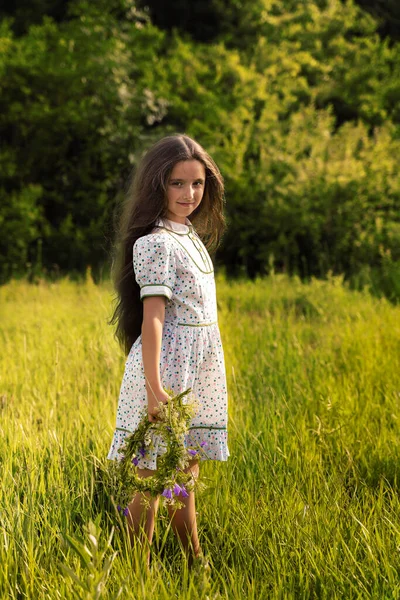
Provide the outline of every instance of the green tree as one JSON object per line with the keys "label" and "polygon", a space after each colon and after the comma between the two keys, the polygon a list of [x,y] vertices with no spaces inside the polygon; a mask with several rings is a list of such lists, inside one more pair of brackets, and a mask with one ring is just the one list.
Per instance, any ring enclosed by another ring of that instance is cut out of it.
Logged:
{"label": "green tree", "polygon": [[[148,102],[149,91],[139,81],[141,69],[153,60],[151,45],[163,37],[149,25],[145,31],[133,26],[119,29],[108,15],[83,15],[59,26],[47,17],[41,26],[31,26],[28,35],[15,39],[7,23],[2,23],[0,43],[4,51],[1,55],[0,131],[3,142],[2,156],[7,165],[0,187],[0,202],[3,207],[9,204],[9,198],[25,197],[24,189],[41,189],[40,197],[34,196],[39,210],[35,222],[39,238],[43,243],[43,263],[49,270],[55,262],[62,270],[76,269],[84,270],[87,264],[98,265],[104,260],[108,245],[107,234],[119,181],[134,160],[135,147],[141,144],[145,119],[157,121],[163,117],[163,104],[152,95],[152,103]],[[33,261],[38,251],[31,235],[32,247],[20,253],[20,260],[14,259],[12,264],[23,270],[26,260]]]}
{"label": "green tree", "polygon": [[[243,272],[253,276],[273,268],[306,275],[323,275],[330,270],[353,276],[370,271],[388,296],[396,289],[400,265],[398,173],[399,169],[400,45],[380,38],[374,18],[351,1],[327,0],[258,0],[253,3],[217,0],[202,6],[221,15],[221,20],[212,21],[214,43],[200,43],[171,24],[169,32],[159,30],[130,0],[94,3],[70,0],[66,18],[59,22],[44,16],[17,38],[8,20],[0,25],[0,129],[1,141],[0,222],[5,232],[2,240],[5,257],[0,266],[2,280],[36,262],[48,269],[84,271],[90,263],[96,275],[108,257],[113,209],[127,175],[147,145],[165,134],[182,130],[199,140],[215,158],[225,177],[229,228],[217,258],[232,273]],[[19,241],[12,246],[14,231]]]}

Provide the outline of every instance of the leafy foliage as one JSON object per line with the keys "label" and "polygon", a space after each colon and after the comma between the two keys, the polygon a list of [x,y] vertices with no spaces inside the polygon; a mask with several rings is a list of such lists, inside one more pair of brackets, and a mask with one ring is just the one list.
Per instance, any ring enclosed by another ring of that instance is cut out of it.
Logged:
{"label": "leafy foliage", "polygon": [[[41,268],[49,272],[83,272],[91,264],[95,278],[108,269],[114,210],[122,195],[124,182],[144,149],[156,139],[171,132],[184,131],[204,144],[220,166],[226,181],[228,229],[216,260],[232,274],[255,275],[277,270],[320,277],[333,270],[361,282],[366,272],[389,297],[398,297],[400,263],[399,198],[400,44],[380,37],[378,21],[352,1],[331,0],[232,2],[217,0],[202,7],[220,15],[211,44],[203,44],[169,26],[163,31],[150,22],[148,13],[128,0],[92,4],[78,0],[68,3],[67,16],[58,22],[47,16],[16,38],[10,21],[3,19],[0,32],[0,118],[2,178],[0,182],[0,222],[7,223],[3,240],[0,279]],[[179,2],[171,4],[167,18],[183,10]],[[195,10],[196,2],[184,10]]]}

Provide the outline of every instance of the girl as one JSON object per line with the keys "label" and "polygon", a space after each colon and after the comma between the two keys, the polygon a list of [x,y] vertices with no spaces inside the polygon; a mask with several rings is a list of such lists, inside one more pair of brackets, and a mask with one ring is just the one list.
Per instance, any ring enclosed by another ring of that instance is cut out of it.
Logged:
{"label": "girl", "polygon": [[[229,455],[227,443],[227,394],[224,356],[217,319],[217,308],[213,264],[201,237],[209,248],[218,246],[225,226],[223,211],[224,198],[223,180],[216,164],[200,145],[184,134],[164,137],[148,151],[139,165],[129,190],[120,220],[115,286],[118,294],[118,303],[110,323],[116,324],[116,335],[128,354],[119,397],[116,427],[108,457],[111,461],[120,458],[118,451],[127,436],[136,429],[143,411],[147,407],[149,421],[156,422],[158,402],[167,402],[168,396],[164,388],[170,388],[176,394],[190,387],[199,404],[199,409],[191,424],[185,445],[201,444],[207,453],[202,459],[226,461]],[[173,529],[179,537],[191,565],[194,558],[202,556],[197,530],[194,492],[190,492],[181,509],[169,509]],[[159,499],[151,499],[150,508],[144,508],[140,494],[135,495],[128,507],[127,516],[131,541],[144,531],[150,548]],[[153,475],[157,465],[157,456],[163,452],[155,440],[155,450],[138,460],[138,476],[143,477]],[[188,465],[193,477],[198,477],[199,461],[193,459]],[[148,550],[147,563],[151,560]]]}

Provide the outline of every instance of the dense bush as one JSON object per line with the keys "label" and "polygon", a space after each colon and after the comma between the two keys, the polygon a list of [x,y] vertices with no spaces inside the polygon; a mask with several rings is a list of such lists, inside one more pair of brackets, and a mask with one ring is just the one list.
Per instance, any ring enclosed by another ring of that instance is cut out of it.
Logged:
{"label": "dense bush", "polygon": [[0,32],[0,128],[1,140],[0,223],[2,227],[0,269],[1,281],[39,265],[49,271],[83,271],[90,263],[96,276],[108,261],[113,210],[125,180],[145,146],[168,132],[184,131],[198,139],[216,159],[226,179],[228,229],[216,260],[231,273],[254,275],[276,269],[307,276],[341,271],[360,285],[369,282],[392,298],[400,296],[399,133],[400,109],[400,44],[378,36],[379,22],[352,2],[258,0],[250,4],[214,0],[206,6],[222,15],[208,45],[168,27],[162,32],[129,0],[89,4],[77,0],[61,13],[14,33],[16,22],[3,19]]}

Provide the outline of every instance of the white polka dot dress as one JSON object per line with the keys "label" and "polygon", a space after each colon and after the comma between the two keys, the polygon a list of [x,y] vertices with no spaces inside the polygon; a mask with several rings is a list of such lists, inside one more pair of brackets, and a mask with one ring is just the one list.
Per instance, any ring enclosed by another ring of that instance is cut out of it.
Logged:
{"label": "white polka dot dress", "polygon": [[[199,409],[192,421],[184,445],[202,444],[205,452],[200,458],[226,461],[229,455],[227,440],[227,411],[228,403],[224,355],[217,318],[216,294],[213,265],[210,256],[188,218],[184,224],[164,218],[158,219],[151,233],[138,239],[133,246],[133,265],[135,278],[140,287],[140,297],[162,295],[167,297],[160,358],[160,376],[163,387],[172,389],[176,395],[190,387],[199,404]],[[119,397],[116,427],[108,457],[110,460],[122,458],[119,450],[127,436],[135,430],[147,406],[147,398],[142,357],[141,334],[133,345],[127,358]],[[157,469],[156,459],[164,450],[154,435],[154,450],[139,459],[139,468]]]}

